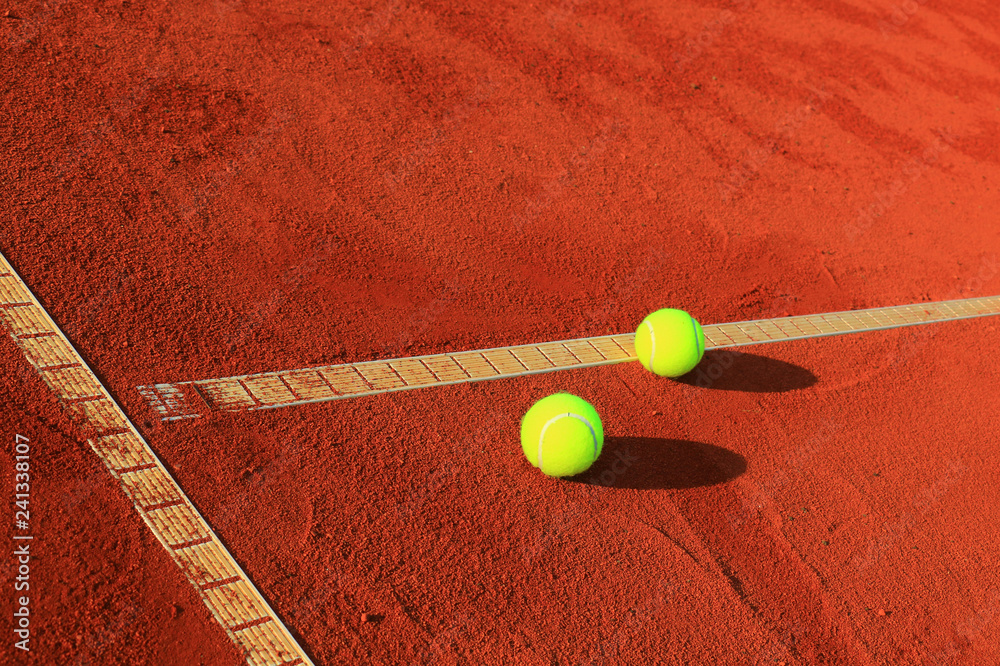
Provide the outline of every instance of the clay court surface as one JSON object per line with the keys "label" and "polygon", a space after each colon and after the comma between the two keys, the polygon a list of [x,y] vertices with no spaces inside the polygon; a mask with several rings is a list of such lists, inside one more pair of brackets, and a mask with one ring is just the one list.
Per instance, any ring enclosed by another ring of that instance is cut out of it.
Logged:
{"label": "clay court surface", "polygon": [[[10,2],[0,10],[0,250],[120,405],[315,664],[1000,664],[1000,347],[999,318],[986,318],[708,353],[695,373],[679,381],[657,378],[634,363],[163,422],[137,386],[630,332],[653,309],[677,306],[709,324],[1000,294],[1000,18],[989,0],[741,0],[691,3],[569,0],[528,2],[50,2]],[[10,336],[0,337],[0,431],[6,555],[0,558],[4,664],[235,664],[247,662]],[[592,471],[572,481],[543,477],[520,452],[519,419],[535,400],[559,390],[578,394],[599,409],[608,438]],[[31,653],[15,649],[14,465],[17,434],[31,440]]]}

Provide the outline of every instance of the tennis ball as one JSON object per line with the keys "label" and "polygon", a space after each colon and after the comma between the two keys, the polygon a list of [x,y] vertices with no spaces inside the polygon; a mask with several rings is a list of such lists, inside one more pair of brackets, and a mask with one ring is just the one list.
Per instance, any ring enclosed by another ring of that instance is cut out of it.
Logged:
{"label": "tennis ball", "polygon": [[538,400],[525,414],[521,422],[521,440],[523,452],[532,465],[539,468],[544,474],[554,477],[563,477],[576,475],[586,471],[601,454],[604,438],[602,422],[595,408],[579,397],[565,393],[557,393]]}
{"label": "tennis ball", "polygon": [[662,377],[678,377],[691,371],[703,357],[705,349],[705,336],[699,323],[685,311],[667,308],[655,311],[646,317],[636,330],[635,343],[636,353],[643,367]]}

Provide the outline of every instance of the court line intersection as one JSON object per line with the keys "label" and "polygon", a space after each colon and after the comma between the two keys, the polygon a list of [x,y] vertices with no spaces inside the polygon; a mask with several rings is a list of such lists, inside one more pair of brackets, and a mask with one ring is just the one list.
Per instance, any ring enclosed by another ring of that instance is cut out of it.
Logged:
{"label": "court line intersection", "polygon": [[251,666],[312,666],[312,661],[175,480],[100,381],[3,255],[0,253],[0,320],[23,354],[88,439],[88,443],[132,502],[139,515],[191,584],[215,618]]}

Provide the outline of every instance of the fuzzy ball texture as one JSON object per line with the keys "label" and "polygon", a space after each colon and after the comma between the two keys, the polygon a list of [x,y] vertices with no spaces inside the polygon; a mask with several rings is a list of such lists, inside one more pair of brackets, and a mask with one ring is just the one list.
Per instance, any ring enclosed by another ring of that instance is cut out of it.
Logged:
{"label": "fuzzy ball texture", "polygon": [[679,377],[691,371],[702,359],[705,349],[705,337],[701,325],[689,314],[682,310],[666,308],[655,311],[647,316],[636,330],[635,347],[637,355],[644,368],[662,377]]}
{"label": "fuzzy ball texture", "polygon": [[587,470],[600,455],[603,447],[604,434],[600,417],[594,407],[579,397],[564,393],[556,393],[537,401],[522,418],[521,429],[521,440],[523,452],[530,462],[548,476],[565,477],[579,474]]}

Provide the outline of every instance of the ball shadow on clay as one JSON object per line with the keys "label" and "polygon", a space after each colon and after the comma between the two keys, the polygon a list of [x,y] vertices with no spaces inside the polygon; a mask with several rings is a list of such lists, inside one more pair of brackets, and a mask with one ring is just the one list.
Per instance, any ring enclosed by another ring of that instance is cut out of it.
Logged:
{"label": "ball shadow on clay", "polygon": [[747,470],[747,462],[743,456],[722,447],[693,441],[646,437],[606,437],[600,458],[584,473],[567,479],[568,481],[612,488],[655,489],[681,489],[711,486],[735,479]]}
{"label": "ball shadow on clay", "polygon": [[673,380],[693,387],[731,391],[756,392],[785,392],[809,387],[817,382],[816,376],[808,370],[790,363],[753,354],[726,349],[708,350],[699,364],[691,372]]}

